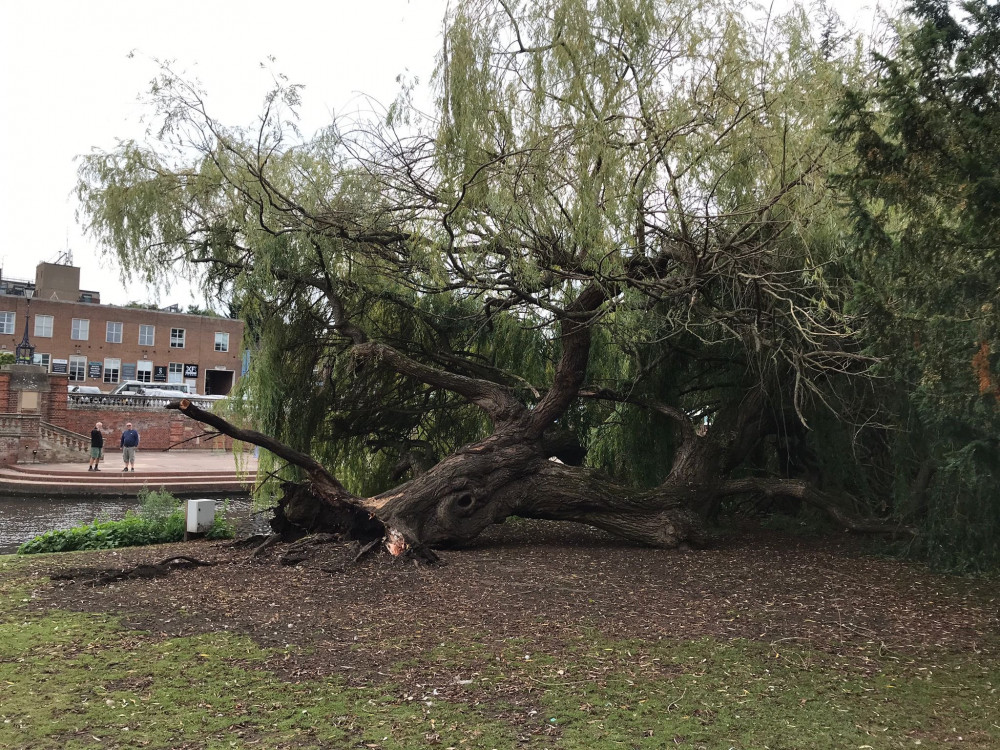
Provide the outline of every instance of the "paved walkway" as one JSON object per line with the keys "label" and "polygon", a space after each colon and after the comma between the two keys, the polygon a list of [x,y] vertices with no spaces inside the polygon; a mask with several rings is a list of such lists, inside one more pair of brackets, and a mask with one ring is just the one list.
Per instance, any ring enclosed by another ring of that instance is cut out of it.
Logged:
{"label": "paved walkway", "polygon": [[[141,447],[137,450],[136,461],[136,473],[166,472],[173,473],[208,472],[232,472],[237,470],[236,462],[232,453],[222,451],[194,450],[145,451]],[[83,457],[80,461],[57,463],[18,464],[17,468],[43,468],[52,472],[86,472],[89,458]],[[121,471],[123,464],[120,450],[106,450],[104,459],[101,463],[101,471]],[[257,467],[257,461],[252,453],[246,453],[240,459],[240,470],[255,472]]]}
{"label": "paved walkway", "polygon": [[88,461],[84,458],[74,462],[21,464],[0,469],[0,495],[64,497],[83,497],[104,495],[133,496],[145,487],[156,489],[162,487],[178,496],[192,496],[245,494],[252,487],[258,462],[252,454],[245,454],[237,460],[231,453],[202,450],[140,451],[136,454],[136,471],[122,472],[123,463],[119,451],[107,452],[99,471],[88,471]]}

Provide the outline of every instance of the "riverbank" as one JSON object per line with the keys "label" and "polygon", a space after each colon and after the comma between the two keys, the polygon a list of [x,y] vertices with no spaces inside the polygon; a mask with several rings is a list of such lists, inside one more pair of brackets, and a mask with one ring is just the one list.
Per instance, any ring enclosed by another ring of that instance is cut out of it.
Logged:
{"label": "riverbank", "polygon": [[[994,748],[1000,743],[996,712],[1000,672],[997,582],[928,574],[922,567],[861,555],[853,541],[794,538],[763,532],[728,538],[712,549],[681,552],[638,548],[574,524],[510,521],[487,532],[472,549],[443,552],[444,567],[418,568],[377,554],[354,563],[355,548],[335,543],[318,545],[307,559],[290,566],[287,546],[259,554],[209,543],[0,560],[0,746],[41,748],[362,747],[377,750],[430,747],[578,750],[585,748],[804,748],[830,750],[852,747]],[[161,562],[179,554],[209,563],[126,579],[96,578],[90,573]]]}
{"label": "riverbank", "polygon": [[242,525],[250,524],[250,504],[248,498],[258,465],[252,454],[244,454],[235,459],[231,453],[192,450],[161,452],[139,452],[136,472],[122,472],[118,454],[109,455],[98,472],[88,472],[86,463],[27,464],[0,471],[0,554],[13,553],[21,543],[52,529],[65,529],[101,518],[119,520],[127,511],[138,507],[137,495],[144,487],[153,490],[165,489],[178,497],[195,498],[228,499],[231,512]]}

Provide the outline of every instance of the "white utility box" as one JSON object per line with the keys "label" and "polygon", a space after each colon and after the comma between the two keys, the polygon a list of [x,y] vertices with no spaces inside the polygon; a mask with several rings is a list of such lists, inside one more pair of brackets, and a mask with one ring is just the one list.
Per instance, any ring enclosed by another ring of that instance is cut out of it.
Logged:
{"label": "white utility box", "polygon": [[214,523],[215,509],[215,500],[188,500],[187,505],[187,525],[186,529],[188,533],[205,533],[209,531]]}

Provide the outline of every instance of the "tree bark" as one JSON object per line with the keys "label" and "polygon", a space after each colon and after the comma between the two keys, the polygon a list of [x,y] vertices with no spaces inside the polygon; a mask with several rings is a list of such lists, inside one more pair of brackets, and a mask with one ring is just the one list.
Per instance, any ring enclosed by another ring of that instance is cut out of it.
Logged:
{"label": "tree bark", "polygon": [[[756,479],[726,480],[710,475],[715,451],[709,450],[701,467],[695,467],[700,451],[695,450],[685,457],[685,472],[671,472],[661,485],[647,490],[624,486],[592,469],[566,465],[550,459],[543,439],[531,439],[525,424],[510,424],[484,440],[459,449],[422,474],[385,493],[371,497],[354,496],[312,458],[301,454],[262,434],[239,428],[185,400],[168,405],[239,440],[259,445],[307,471],[309,485],[288,485],[279,508],[280,524],[274,531],[288,535],[294,530],[336,533],[366,542],[383,532],[387,547],[393,554],[468,543],[489,526],[512,516],[584,523],[644,545],[669,548],[684,544],[703,545],[709,538],[697,508],[712,500],[739,493],[786,494],[822,506],[849,529],[874,532],[901,531],[885,524],[856,522],[830,498],[801,481]],[[526,423],[533,418],[529,412],[523,418]]]}
{"label": "tree bark", "polygon": [[309,487],[286,485],[275,531],[294,536],[293,528],[308,532],[332,532],[355,538],[369,539],[377,528],[367,518],[383,525],[387,540],[397,533],[409,548],[462,545],[471,541],[489,526],[514,515],[530,518],[574,521],[595,526],[632,541],[659,547],[673,547],[683,543],[702,544],[707,538],[700,517],[690,509],[691,499],[698,494],[696,487],[670,485],[642,491],[615,483],[592,469],[573,467],[549,459],[544,441],[530,441],[519,427],[508,428],[478,443],[461,448],[424,473],[386,493],[367,498],[351,495],[312,459],[260,433],[242,429],[184,400],[167,405],[240,440],[259,445],[307,471]]}

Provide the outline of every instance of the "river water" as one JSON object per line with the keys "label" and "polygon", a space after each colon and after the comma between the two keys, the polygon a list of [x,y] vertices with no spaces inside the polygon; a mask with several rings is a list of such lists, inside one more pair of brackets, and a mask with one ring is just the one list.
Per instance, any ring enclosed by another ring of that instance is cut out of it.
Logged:
{"label": "river water", "polygon": [[[46,499],[42,498],[0,497],[0,554],[14,553],[19,545],[46,531],[57,529],[62,530],[97,520],[120,520],[128,509],[138,509],[140,503],[134,498]],[[257,521],[251,515],[250,501],[246,498],[231,498],[216,501],[217,513],[226,507],[228,518],[239,526],[256,525]]]}

